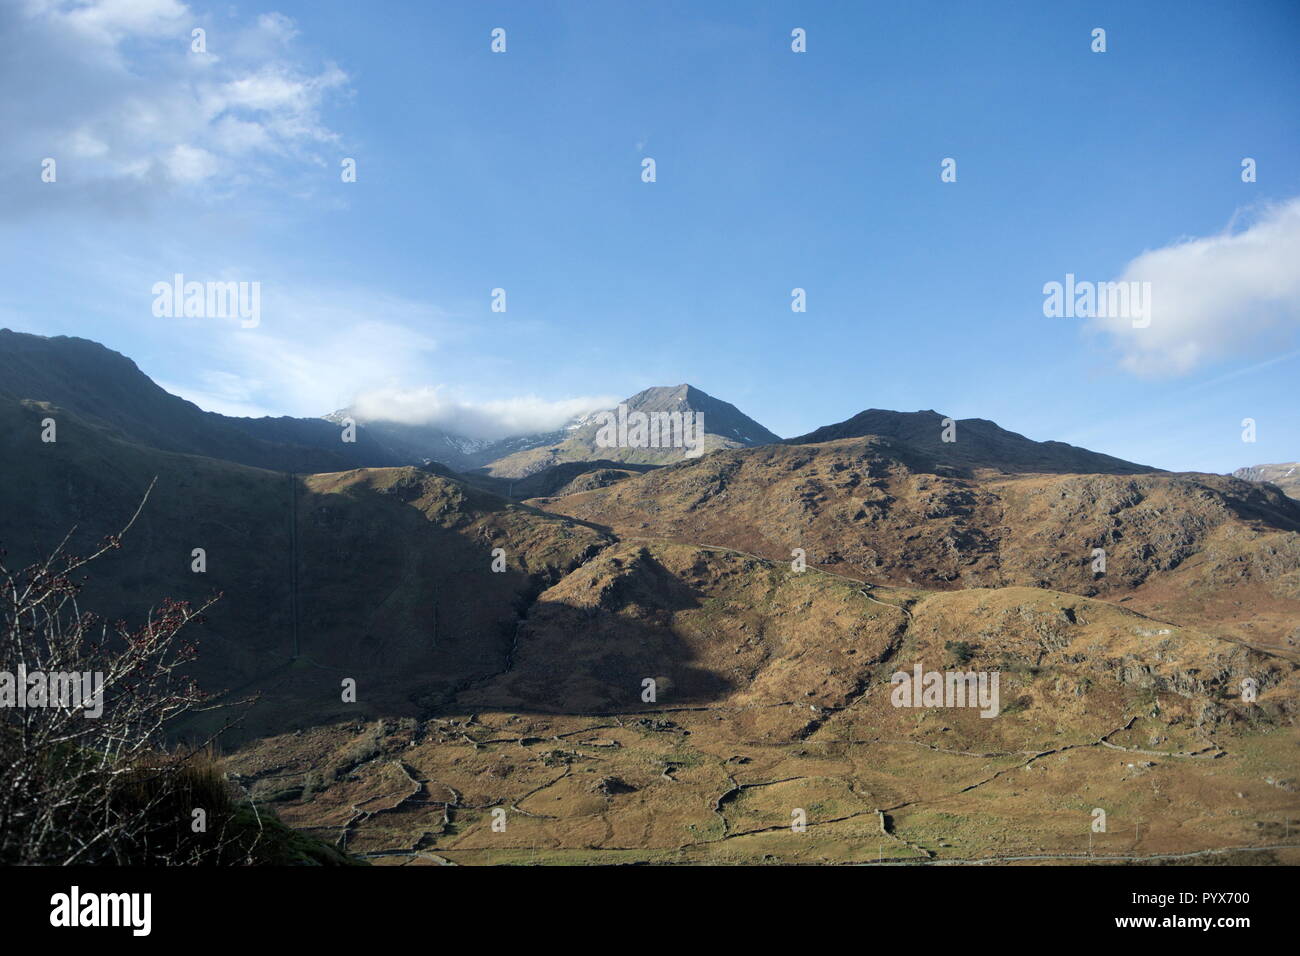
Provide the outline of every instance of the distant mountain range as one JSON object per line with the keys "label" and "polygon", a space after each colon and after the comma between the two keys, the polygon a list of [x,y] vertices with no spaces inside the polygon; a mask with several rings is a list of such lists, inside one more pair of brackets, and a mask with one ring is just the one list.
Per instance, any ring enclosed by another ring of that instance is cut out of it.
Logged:
{"label": "distant mountain range", "polygon": [[[602,447],[598,441],[601,412],[574,418],[558,430],[491,441],[462,437],[433,426],[360,419],[351,409],[343,409],[326,417],[336,423],[353,416],[387,452],[408,462],[435,461],[462,472],[502,478],[521,478],[567,462],[601,460],[659,466],[684,459],[686,447]],[[701,413],[705,432],[704,451],[777,442],[779,437],[728,403],[718,400],[689,384],[672,387],[652,387],[635,394],[621,403],[629,413]]]}
{"label": "distant mountain range", "polygon": [[1274,484],[1290,497],[1300,499],[1300,462],[1289,462],[1291,463],[1266,464],[1251,466],[1238,469],[1233,472],[1234,477],[1256,482],[1268,482]]}
{"label": "distant mountain range", "polygon": [[[0,329],[0,396],[49,402],[120,437],[162,450],[195,454],[278,471],[311,473],[434,462],[460,472],[510,479],[521,478],[566,462],[597,460],[656,466],[683,459],[686,448],[600,447],[596,414],[574,419],[559,430],[490,441],[455,434],[433,426],[358,419],[354,442],[342,441],[342,423],[354,413],[346,408],[320,418],[271,417],[241,418],[209,412],[160,388],[128,358],[97,343],[76,337],[46,337]],[[623,402],[630,412],[703,413],[705,451],[780,441],[779,437],[732,406],[686,384],[646,389]]]}
{"label": "distant mountain range", "polygon": [[[558,430],[491,441],[455,434],[434,426],[358,419],[354,442],[342,441],[342,423],[355,414],[346,408],[320,418],[271,417],[242,419],[209,412],[160,388],[128,358],[92,341],[72,337],[46,337],[0,329],[0,396],[48,402],[122,438],[162,450],[199,455],[272,470],[301,473],[433,463],[476,478],[483,486],[506,492],[514,482],[564,465],[565,483],[581,475],[583,461],[595,467],[668,465],[688,458],[688,448],[601,444],[601,412],[574,419]],[[789,444],[808,444],[873,434],[896,442],[906,453],[958,471],[984,467],[1005,472],[1136,474],[1157,469],[1057,442],[1036,442],[981,419],[960,419],[946,442],[943,416],[933,410],[904,413],[870,408],[848,419],[784,441]],[[702,415],[704,452],[780,443],[783,439],[732,405],[688,384],[644,389],[621,403],[630,416]],[[529,486],[535,494],[560,487],[545,477]]]}

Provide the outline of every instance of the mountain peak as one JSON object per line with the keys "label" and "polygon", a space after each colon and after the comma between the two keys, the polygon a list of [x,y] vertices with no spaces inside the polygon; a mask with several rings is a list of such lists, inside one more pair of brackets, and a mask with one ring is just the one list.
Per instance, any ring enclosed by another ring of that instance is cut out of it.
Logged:
{"label": "mountain peak", "polygon": [[624,401],[629,410],[648,412],[667,412],[688,411],[702,413],[705,433],[717,436],[729,445],[754,445],[774,443],[781,440],[777,435],[743,413],[732,404],[716,398],[694,385],[684,383],[674,386],[655,386],[644,389]]}
{"label": "mountain peak", "polygon": [[[704,451],[709,452],[722,448],[744,447],[779,442],[779,437],[729,403],[719,400],[687,382],[672,386],[654,386],[643,389],[619,403],[629,411],[647,414],[697,413],[702,416]],[[605,460],[640,465],[661,465],[676,462],[686,457],[688,448],[673,445],[665,447],[606,447],[598,440],[603,413],[594,413],[581,420],[562,441],[539,444],[501,458],[487,467],[493,477],[518,478],[571,461]]]}
{"label": "mountain peak", "polygon": [[687,383],[683,383],[673,386],[652,386],[642,390],[623,401],[630,408],[639,408],[671,402],[689,403],[693,400],[708,400],[712,398],[702,391]]}

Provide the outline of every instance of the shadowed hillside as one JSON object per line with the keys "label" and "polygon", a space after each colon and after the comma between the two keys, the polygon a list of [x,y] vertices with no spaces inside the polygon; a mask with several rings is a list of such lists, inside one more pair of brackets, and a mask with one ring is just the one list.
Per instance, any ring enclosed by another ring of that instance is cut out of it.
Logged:
{"label": "shadowed hillside", "polygon": [[362,465],[380,466],[405,463],[358,429],[356,443],[342,442],[340,426],[320,419],[272,418],[234,418],[209,412],[160,388],[129,359],[90,340],[63,336],[45,337],[0,329],[0,397],[48,402],[123,439],[157,449],[205,456],[257,467],[290,472],[326,471]]}
{"label": "shadowed hillside", "polygon": [[[359,680],[361,705],[412,714],[434,706],[462,683],[498,670],[510,651],[518,615],[536,594],[606,541],[602,534],[420,469],[404,468],[293,476],[192,456],[162,452],[123,442],[53,406],[0,400],[0,453],[9,464],[0,497],[0,536],[13,568],[47,554],[75,526],[70,548],[80,554],[125,524],[154,477],[158,482],[122,549],[102,559],[86,593],[88,602],[109,616],[149,607],[165,597],[199,603],[215,591],[224,593],[197,637],[202,649],[196,672],[208,690],[266,691],[248,726],[277,726],[345,712],[338,685],[345,675]],[[58,422],[57,442],[40,442],[41,421],[50,416]],[[505,571],[492,573],[493,547],[505,548]],[[194,548],[203,548],[206,572],[192,571]]]}

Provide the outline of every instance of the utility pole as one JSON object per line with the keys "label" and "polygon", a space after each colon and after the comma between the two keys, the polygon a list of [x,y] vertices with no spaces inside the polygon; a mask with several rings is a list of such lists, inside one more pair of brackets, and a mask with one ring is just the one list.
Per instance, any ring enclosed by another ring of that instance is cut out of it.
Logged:
{"label": "utility pole", "polygon": [[293,645],[293,659],[297,659],[300,653],[299,638],[298,572],[297,507],[297,489],[296,474],[289,473],[290,491],[290,603],[291,629]]}

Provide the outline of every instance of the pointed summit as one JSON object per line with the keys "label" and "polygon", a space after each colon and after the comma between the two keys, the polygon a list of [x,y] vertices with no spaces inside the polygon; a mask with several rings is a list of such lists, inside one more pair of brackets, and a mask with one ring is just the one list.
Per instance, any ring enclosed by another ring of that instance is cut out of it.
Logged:
{"label": "pointed summit", "polygon": [[[645,416],[698,415],[703,427],[705,454],[723,448],[745,447],[779,442],[779,437],[729,403],[715,398],[693,385],[683,383],[675,386],[657,386],[644,389],[620,403],[623,416],[638,413]],[[654,465],[669,464],[689,457],[685,447],[638,447],[634,441],[618,447],[606,447],[597,442],[603,415],[620,416],[620,409],[614,408],[586,416],[559,441],[510,454],[491,463],[486,471],[495,477],[518,478],[567,462],[599,460]]]}
{"label": "pointed summit", "polygon": [[727,402],[717,399],[695,386],[685,383],[675,386],[658,386],[645,389],[624,401],[629,410],[647,412],[696,412],[704,414],[705,433],[716,436],[726,444],[718,447],[731,447],[775,443],[781,438]]}

